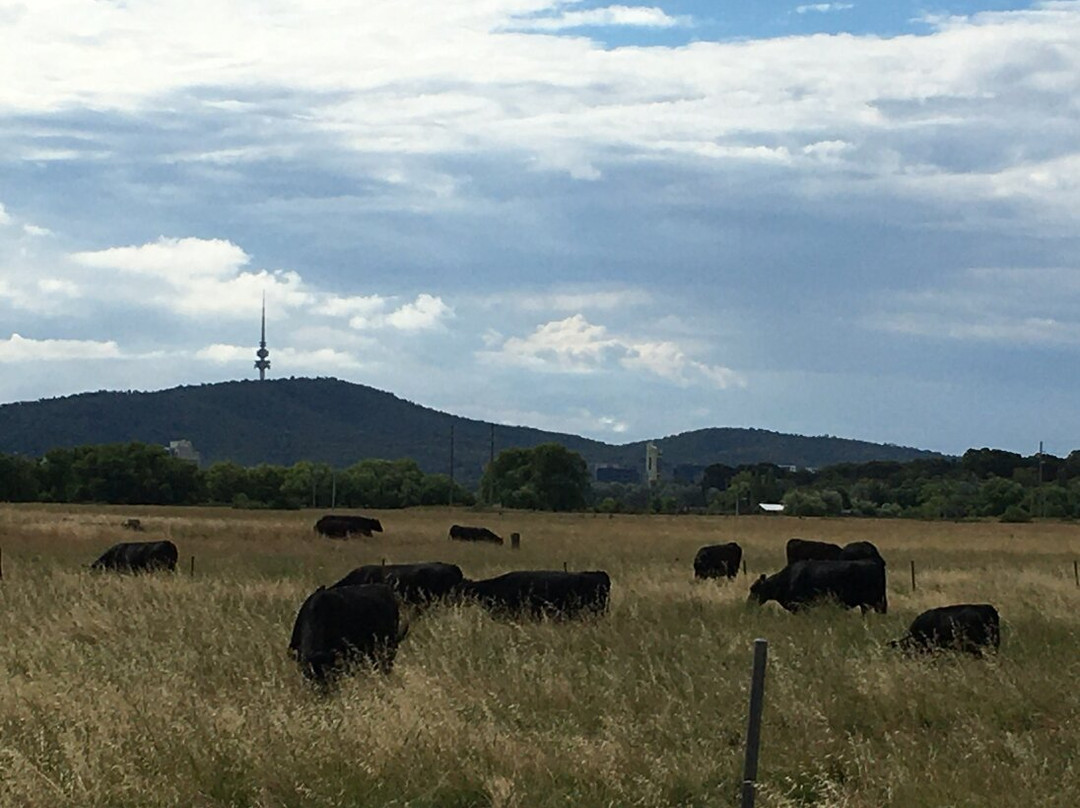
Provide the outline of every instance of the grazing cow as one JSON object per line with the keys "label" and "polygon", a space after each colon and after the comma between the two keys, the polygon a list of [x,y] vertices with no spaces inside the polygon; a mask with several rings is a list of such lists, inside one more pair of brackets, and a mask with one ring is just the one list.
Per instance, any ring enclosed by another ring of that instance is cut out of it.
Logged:
{"label": "grazing cow", "polygon": [[157,570],[175,571],[178,555],[178,550],[174,542],[164,541],[119,543],[110,548],[91,564],[90,568],[94,570],[111,570],[123,572],[147,572]]}
{"label": "grazing cow", "polygon": [[464,541],[483,541],[492,542],[501,545],[504,543],[503,538],[499,536],[492,531],[485,527],[460,526],[455,524],[450,527],[449,534],[449,539]]}
{"label": "grazing cow", "polygon": [[928,610],[919,615],[911,624],[905,637],[890,642],[889,646],[907,651],[932,651],[936,649],[958,650],[980,655],[988,648],[996,650],[1000,647],[1000,621],[998,611],[991,604],[958,604]]}
{"label": "grazing cow", "polygon": [[847,544],[843,547],[839,555],[839,560],[859,560],[863,559],[876,561],[884,565],[885,561],[874,544],[867,541],[859,541]]}
{"label": "grazing cow", "polygon": [[712,578],[725,576],[730,579],[736,577],[742,558],[742,548],[736,542],[730,542],[725,544],[704,546],[700,548],[695,556],[693,564],[696,578]]}
{"label": "grazing cow", "polygon": [[327,685],[351,662],[366,661],[387,673],[391,670],[398,645],[408,631],[399,628],[399,609],[394,593],[388,585],[370,584],[328,588],[320,587],[305,600],[296,617],[289,645],[289,649],[300,664],[305,675],[321,685]]}
{"label": "grazing cow", "polygon": [[835,560],[839,558],[842,548],[838,545],[832,543],[812,540],[806,540],[798,538],[791,538],[786,545],[786,556],[788,565],[805,560]]}
{"label": "grazing cow", "polygon": [[465,597],[474,599],[494,612],[523,615],[535,617],[570,618],[586,612],[599,613],[607,610],[611,584],[609,575],[603,571],[570,572],[558,571],[514,571],[489,579],[477,581],[464,580],[458,589]]}
{"label": "grazing cow", "polygon": [[769,577],[763,575],[751,586],[749,601],[761,604],[774,599],[785,609],[794,612],[823,598],[833,598],[848,608],[859,607],[864,614],[869,607],[883,614],[887,612],[885,565],[872,560],[832,561],[810,560],[787,565],[783,570]]}
{"label": "grazing cow", "polygon": [[353,585],[383,583],[391,587],[404,603],[419,605],[450,595],[463,580],[463,573],[457,565],[440,562],[377,565],[359,566],[330,588]]}
{"label": "grazing cow", "polygon": [[145,530],[139,518],[129,518],[120,524],[123,528],[140,532]]}
{"label": "grazing cow", "polygon": [[331,538],[345,538],[354,532],[366,536],[371,536],[373,532],[383,532],[383,527],[378,519],[361,516],[327,514],[320,518],[314,526],[315,531],[324,536]]}

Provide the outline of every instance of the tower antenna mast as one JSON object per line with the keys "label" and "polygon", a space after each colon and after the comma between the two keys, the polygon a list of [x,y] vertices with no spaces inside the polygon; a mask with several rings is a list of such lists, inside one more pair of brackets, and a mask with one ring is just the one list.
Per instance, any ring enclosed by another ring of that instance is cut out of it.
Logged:
{"label": "tower antenna mast", "polygon": [[262,304],[261,333],[259,348],[256,352],[257,358],[253,366],[259,371],[259,381],[265,380],[265,373],[269,369],[271,364],[268,358],[270,352],[266,347],[266,323],[265,300],[265,292],[263,292]]}

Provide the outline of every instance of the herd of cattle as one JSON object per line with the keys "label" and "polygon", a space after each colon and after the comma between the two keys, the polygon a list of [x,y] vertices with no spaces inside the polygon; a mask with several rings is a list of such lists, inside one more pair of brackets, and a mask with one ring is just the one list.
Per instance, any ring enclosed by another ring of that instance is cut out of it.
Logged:
{"label": "herd of cattle", "polygon": [[[325,685],[352,660],[366,661],[388,672],[392,666],[399,644],[409,632],[400,606],[422,608],[445,602],[474,602],[501,616],[564,619],[607,612],[612,582],[606,571],[517,570],[484,580],[469,580],[457,565],[443,562],[367,565],[356,568],[334,584],[317,588],[300,605],[288,648],[307,677]],[[771,576],[762,575],[750,586],[749,603],[763,604],[773,599],[786,610],[795,612],[827,599],[848,607],[887,613],[886,562],[872,543],[863,541],[844,546],[795,538],[786,542],[787,566]],[[930,609],[916,617],[905,636],[889,645],[907,651],[951,649],[978,654],[1001,645],[998,610],[988,604],[959,604]],[[132,572],[175,570],[179,551],[172,541],[118,543],[91,564],[92,569]],[[734,578],[742,562],[742,549],[736,542],[701,547],[692,564],[696,578]],[[360,517],[325,517],[315,527],[328,537],[383,530],[377,520]],[[452,526],[450,538],[474,541],[503,541],[488,529]],[[335,519],[361,519],[348,525],[326,521]]]}

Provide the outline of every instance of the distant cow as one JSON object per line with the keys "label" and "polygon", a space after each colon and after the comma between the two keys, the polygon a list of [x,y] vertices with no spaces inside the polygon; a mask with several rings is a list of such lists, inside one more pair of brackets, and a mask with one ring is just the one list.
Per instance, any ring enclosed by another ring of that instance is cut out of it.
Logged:
{"label": "distant cow", "polygon": [[700,548],[695,556],[693,565],[696,578],[703,578],[726,577],[730,579],[737,575],[742,558],[742,548],[735,541],[723,544],[704,546]]}
{"label": "distant cow", "polygon": [[368,662],[386,673],[391,670],[398,645],[408,631],[399,629],[399,611],[397,601],[391,588],[383,584],[371,584],[328,588],[320,587],[305,600],[296,617],[288,649],[300,664],[305,676],[324,686],[352,662]]}
{"label": "distant cow", "polygon": [[859,607],[863,613],[869,608],[884,614],[887,610],[885,565],[871,560],[810,560],[787,565],[783,570],[769,577],[763,575],[750,587],[750,601],[761,604],[774,599],[785,609],[794,612],[821,599],[832,598],[848,608]]}
{"label": "distant cow", "polygon": [[140,532],[145,530],[139,518],[129,518],[120,524],[123,528]]}
{"label": "distant cow", "polygon": [[846,544],[841,550],[839,557],[840,560],[873,560],[885,565],[885,561],[874,544],[868,541],[859,541]]}
{"label": "distant cow", "polygon": [[503,538],[499,536],[492,531],[485,527],[460,526],[455,524],[450,527],[449,534],[449,538],[454,540],[467,541],[481,541],[492,542],[500,545],[504,543]]}
{"label": "distant cow", "polygon": [[174,542],[166,541],[119,543],[110,548],[91,564],[92,570],[111,570],[125,572],[146,572],[158,570],[175,571],[178,555],[178,550]]}
{"label": "distant cow", "polygon": [[473,598],[494,612],[517,614],[539,617],[570,618],[586,612],[601,613],[607,610],[611,584],[609,575],[603,571],[570,572],[558,571],[514,571],[489,579],[477,581],[465,580],[458,589],[467,598]]}
{"label": "distant cow", "polygon": [[319,534],[331,538],[345,538],[354,532],[366,536],[371,536],[373,532],[383,532],[383,527],[378,519],[361,516],[327,514],[320,518],[313,527]]}
{"label": "distant cow", "polygon": [[996,650],[1000,647],[1000,621],[998,611],[991,604],[959,604],[931,609],[920,614],[911,624],[906,637],[889,642],[890,646],[908,651],[931,651],[937,649],[960,650],[980,656],[987,647]]}
{"label": "distant cow", "polygon": [[463,580],[463,573],[457,565],[440,562],[379,565],[364,565],[353,570],[330,588],[352,585],[383,583],[389,585],[404,602],[411,604],[421,604],[450,595]]}
{"label": "distant cow", "polygon": [[788,565],[805,560],[835,560],[839,558],[842,548],[838,545],[832,543],[813,540],[806,540],[798,538],[791,538],[786,545],[786,557]]}

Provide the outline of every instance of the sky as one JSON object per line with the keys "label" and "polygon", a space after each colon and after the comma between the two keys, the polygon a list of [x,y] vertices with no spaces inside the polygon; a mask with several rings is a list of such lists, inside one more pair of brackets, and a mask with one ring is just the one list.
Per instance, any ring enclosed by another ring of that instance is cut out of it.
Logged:
{"label": "sky", "polygon": [[902,1],[613,3],[518,0],[0,0],[0,404],[103,390],[145,390],[253,377],[264,294],[272,378],[331,376],[389,391],[416,403],[473,418],[569,432],[619,444],[720,425],[893,443],[956,454],[976,446],[1065,455],[1080,444],[1080,2]]}

